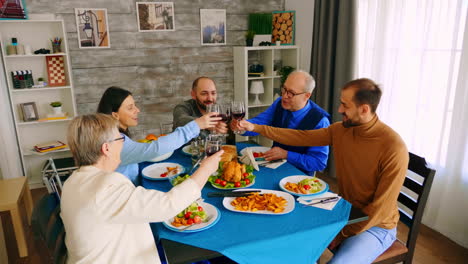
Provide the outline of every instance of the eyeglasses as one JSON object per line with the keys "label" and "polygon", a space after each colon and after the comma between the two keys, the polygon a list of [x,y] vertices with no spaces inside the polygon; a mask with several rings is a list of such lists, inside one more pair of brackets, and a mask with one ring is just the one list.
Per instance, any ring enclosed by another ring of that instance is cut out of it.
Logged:
{"label": "eyeglasses", "polygon": [[282,96],[283,95],[287,95],[288,97],[292,97],[303,94],[307,93],[308,92],[297,93],[293,93],[293,92],[288,90],[283,86],[281,89]]}
{"label": "eyeglasses", "polygon": [[122,140],[124,143],[125,139],[125,136],[123,136],[118,138],[108,141],[111,142]]}

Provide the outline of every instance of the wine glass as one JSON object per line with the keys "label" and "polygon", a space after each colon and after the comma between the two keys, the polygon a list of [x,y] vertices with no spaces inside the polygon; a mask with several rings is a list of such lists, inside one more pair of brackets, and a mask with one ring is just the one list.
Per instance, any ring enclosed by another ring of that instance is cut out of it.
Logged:
{"label": "wine glass", "polygon": [[[222,117],[221,112],[221,105],[216,103],[212,103],[207,106],[207,112],[214,112],[219,113],[214,117]],[[214,131],[210,132],[215,135],[221,135]]]}
{"label": "wine glass", "polygon": [[221,104],[220,111],[220,116],[222,119],[222,121],[227,123],[228,122],[231,120],[231,105],[229,104]]}
{"label": "wine glass", "polygon": [[216,135],[210,135],[206,138],[205,149],[206,156],[210,156],[214,154],[220,150],[221,149],[222,141],[221,137]]}
{"label": "wine glass", "polygon": [[[243,101],[233,101],[231,107],[231,112],[232,118],[238,120],[236,121],[241,121],[245,116],[245,106]],[[233,132],[237,134],[241,134],[245,131],[241,131],[237,130]]]}

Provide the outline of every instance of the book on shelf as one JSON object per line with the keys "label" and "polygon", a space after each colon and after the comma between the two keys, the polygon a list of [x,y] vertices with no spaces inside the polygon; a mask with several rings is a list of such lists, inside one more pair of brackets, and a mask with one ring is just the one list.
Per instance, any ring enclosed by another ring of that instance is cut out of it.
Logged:
{"label": "book on shelf", "polygon": [[34,146],[34,150],[38,152],[43,153],[61,149],[66,148],[67,146],[66,144],[60,141],[51,141],[53,142],[48,142],[39,144]]}
{"label": "book on shelf", "polygon": [[262,72],[256,73],[252,72],[248,72],[248,77],[263,77],[264,75],[264,73]]}

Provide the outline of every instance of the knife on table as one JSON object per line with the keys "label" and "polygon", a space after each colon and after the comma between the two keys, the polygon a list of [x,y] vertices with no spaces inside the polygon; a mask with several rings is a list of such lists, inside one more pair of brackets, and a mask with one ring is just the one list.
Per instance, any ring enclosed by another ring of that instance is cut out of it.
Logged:
{"label": "knife on table", "polygon": [[278,160],[273,160],[257,164],[260,166],[266,166],[270,164],[281,162],[285,161],[282,159],[276,159]]}
{"label": "knife on table", "polygon": [[228,192],[211,192],[206,195],[209,197],[243,197],[248,196],[254,193],[258,193],[262,191],[259,190],[254,190],[250,191],[246,191]]}
{"label": "knife on table", "polygon": [[[316,199],[315,199],[311,201],[308,203],[303,203],[306,205],[324,204],[327,203],[334,202],[340,199],[339,198],[338,196],[335,197],[331,197],[320,199],[322,200]],[[319,200],[320,201],[313,201],[315,200]]]}

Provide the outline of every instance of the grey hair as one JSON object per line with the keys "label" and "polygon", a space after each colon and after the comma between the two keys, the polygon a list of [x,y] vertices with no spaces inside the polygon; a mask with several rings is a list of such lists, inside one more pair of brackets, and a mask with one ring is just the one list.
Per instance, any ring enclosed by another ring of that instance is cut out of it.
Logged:
{"label": "grey hair", "polygon": [[118,129],[119,124],[117,120],[110,115],[97,113],[97,114],[84,115],[75,117],[71,122],[68,128],[67,141],[77,166],[93,165],[97,163],[102,154],[101,150],[102,144],[112,141]]}
{"label": "grey hair", "polygon": [[301,70],[296,70],[291,73],[292,74],[297,74],[295,73],[301,74],[305,77],[305,81],[306,83],[304,88],[304,92],[312,93],[315,87],[316,83],[314,78],[308,72]]}

